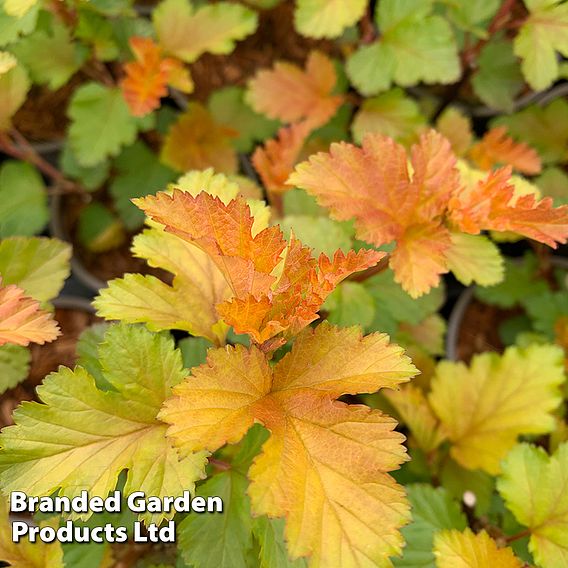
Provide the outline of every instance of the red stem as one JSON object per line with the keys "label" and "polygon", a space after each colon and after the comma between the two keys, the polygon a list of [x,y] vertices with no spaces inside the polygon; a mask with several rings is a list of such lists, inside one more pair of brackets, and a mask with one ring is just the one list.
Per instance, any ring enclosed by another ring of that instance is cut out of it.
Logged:
{"label": "red stem", "polygon": [[516,534],[505,537],[505,540],[507,544],[508,544],[517,540],[519,540],[527,536],[530,536],[531,532],[530,529],[526,529]]}
{"label": "red stem", "polygon": [[208,462],[216,468],[222,471],[227,471],[231,469],[231,465],[228,463],[224,461],[214,458],[209,458]]}
{"label": "red stem", "polygon": [[21,133],[13,129],[10,134],[16,142],[15,143],[6,132],[0,132],[0,150],[6,154],[16,159],[25,161],[35,166],[65,192],[84,192],[80,185],[69,180],[56,168],[40,156],[33,147]]}

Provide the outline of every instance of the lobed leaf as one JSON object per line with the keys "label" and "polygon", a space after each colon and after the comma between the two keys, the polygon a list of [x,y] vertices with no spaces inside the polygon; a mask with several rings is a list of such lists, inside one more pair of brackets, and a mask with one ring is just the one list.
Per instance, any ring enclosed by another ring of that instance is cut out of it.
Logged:
{"label": "lobed leaf", "polygon": [[192,63],[204,53],[225,54],[230,53],[234,48],[236,41],[244,38],[254,32],[257,26],[257,17],[255,12],[241,5],[225,2],[220,2],[213,5],[206,5],[195,9],[191,0],[165,0],[153,11],[152,18],[159,42],[166,52],[188,63]]}
{"label": "lobed leaf", "polygon": [[494,568],[522,568],[523,564],[514,554],[511,548],[499,548],[494,540],[483,530],[476,535],[467,527],[463,532],[455,530],[445,530],[440,532],[435,536],[434,547],[434,553],[436,557],[436,567],[441,568],[484,568],[490,566]]}
{"label": "lobed leaf", "polygon": [[167,85],[175,81],[177,87],[184,92],[192,92],[193,84],[188,71],[184,68],[180,61],[173,58],[162,57],[161,48],[149,38],[135,36],[130,38],[129,43],[131,49],[135,56],[135,60],[124,65],[126,76],[121,82],[121,88],[125,99],[130,109],[131,114],[135,116],[143,116],[160,107],[160,99],[168,94]]}
{"label": "lobed leaf", "polygon": [[508,455],[503,463],[503,472],[497,483],[497,487],[507,506],[514,514],[517,520],[531,530],[529,548],[538,566],[562,566],[568,562],[568,534],[565,527],[568,522],[568,498],[563,488],[568,482],[567,476],[568,468],[568,444],[563,443],[551,457],[541,448],[524,443],[516,446]]}
{"label": "lobed leaf", "polygon": [[346,28],[353,25],[364,15],[367,5],[366,0],[299,0],[295,11],[294,18],[295,27],[298,32],[305,36],[316,38],[332,38],[339,37]]}
{"label": "lobed leaf", "polygon": [[10,517],[9,506],[7,500],[2,495],[0,498],[0,560],[15,568],[64,568],[62,545],[57,541],[49,544],[39,541],[32,543],[27,539],[23,539],[18,543],[14,543],[12,539],[12,527]]}
{"label": "lobed leaf", "polygon": [[[105,497],[115,487],[119,474],[126,469],[128,474],[124,491],[126,495],[138,490],[158,497],[180,495],[183,490],[193,490],[193,483],[203,475],[205,453],[190,454],[181,458],[165,437],[166,426],[156,419],[161,402],[169,395],[171,388],[182,380],[185,375],[179,351],[175,350],[171,339],[163,335],[154,335],[143,328],[115,325],[108,330],[99,351],[104,376],[114,390],[103,391],[96,387],[94,378],[83,368],[77,367],[73,370],[63,367],[46,378],[37,391],[42,403],[25,403],[14,412],[15,425],[4,429],[0,435],[0,480],[4,492],[20,490],[30,495],[49,495],[59,490],[60,494],[72,497],[86,489],[91,496]],[[168,513],[144,513],[140,516],[147,522],[160,522]]]}
{"label": "lobed leaf", "polygon": [[568,5],[560,0],[525,0],[525,4],[529,12],[529,16],[523,24],[514,41],[514,53],[522,59],[522,68],[524,76],[531,87],[536,91],[548,88],[559,77],[559,66],[556,52],[568,57]]}
{"label": "lobed leaf", "polygon": [[332,94],[337,82],[337,75],[332,61],[323,53],[316,51],[312,51],[307,58],[305,72],[294,64],[283,62],[277,62],[272,70],[261,69],[249,82],[246,100],[256,112],[262,113],[273,119],[278,119],[284,122],[297,122],[304,120],[312,129],[322,126],[334,115],[343,101],[343,96]]}
{"label": "lobed leaf", "polygon": [[80,165],[88,167],[97,164],[108,157],[117,155],[123,146],[131,145],[135,140],[138,128],[136,119],[130,115],[127,104],[123,99],[120,89],[108,87],[95,83],[87,83],[78,88],[73,95],[67,112],[71,122],[69,129],[69,140],[71,148]]}
{"label": "lobed leaf", "polygon": [[165,138],[161,153],[161,159],[164,164],[178,171],[184,172],[212,167],[221,172],[228,173],[237,173],[237,155],[230,141],[237,136],[237,132],[231,128],[217,123],[207,109],[197,102],[189,104],[187,109],[170,128]]}
{"label": "lobed leaf", "polygon": [[60,334],[60,330],[51,313],[41,309],[39,302],[30,297],[25,295],[25,291],[15,285],[2,286],[2,281],[0,276],[0,346],[7,344],[26,346],[31,342],[41,344],[52,341]]}
{"label": "lobed leaf", "polygon": [[429,401],[442,424],[442,428],[452,444],[449,454],[467,469],[481,469],[494,475],[500,472],[500,462],[522,434],[542,434],[552,431],[555,425],[552,413],[561,402],[560,388],[564,381],[562,350],[555,346],[534,344],[525,349],[510,346],[501,357],[494,353],[485,353],[474,357],[469,368],[463,364],[446,361],[439,363],[432,384]]}
{"label": "lobed leaf", "polygon": [[529,175],[535,175],[540,173],[542,167],[540,159],[535,150],[524,143],[516,143],[508,136],[506,127],[496,127],[486,132],[482,140],[471,147],[469,151],[469,157],[481,170],[489,170],[496,165],[509,165],[514,169],[522,173]]}
{"label": "lobed leaf", "polygon": [[[393,431],[394,421],[381,413],[358,405],[351,406],[333,400],[342,394],[373,391],[383,387],[394,388],[416,372],[397,346],[389,345],[385,335],[376,334],[363,338],[356,328],[341,330],[323,323],[315,330],[307,330],[297,338],[291,352],[272,368],[259,348],[231,347],[210,351],[207,364],[193,370],[192,376],[176,388],[172,399],[166,402],[160,416],[170,424],[169,434],[183,452],[201,449],[215,450],[227,443],[237,442],[256,420],[267,427],[272,434],[251,467],[249,493],[254,513],[287,517],[286,535],[290,555],[294,558],[312,554],[312,564],[331,564],[341,556],[343,566],[355,566],[364,561],[387,567],[387,555],[398,553],[402,542],[397,530],[406,520],[408,513],[403,494],[387,472],[398,467],[405,458],[401,435]],[[351,456],[348,464],[343,457],[347,454]]]}

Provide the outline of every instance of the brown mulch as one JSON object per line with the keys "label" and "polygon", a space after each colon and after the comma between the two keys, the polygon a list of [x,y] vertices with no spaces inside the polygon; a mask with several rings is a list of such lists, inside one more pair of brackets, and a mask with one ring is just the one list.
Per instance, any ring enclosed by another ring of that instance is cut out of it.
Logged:
{"label": "brown mulch", "polygon": [[506,310],[485,304],[473,299],[465,310],[458,334],[457,356],[460,361],[469,362],[473,355],[487,351],[502,352],[504,347],[499,335],[500,324],[511,317],[519,314],[520,310]]}

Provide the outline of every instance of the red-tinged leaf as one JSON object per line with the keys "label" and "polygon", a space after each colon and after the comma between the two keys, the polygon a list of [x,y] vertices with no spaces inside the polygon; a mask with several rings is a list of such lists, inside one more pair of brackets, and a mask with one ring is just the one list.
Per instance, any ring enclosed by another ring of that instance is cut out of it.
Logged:
{"label": "red-tinged leaf", "polygon": [[284,122],[297,122],[305,119],[313,129],[326,123],[335,113],[343,100],[343,96],[331,94],[337,80],[336,72],[332,61],[325,55],[317,51],[312,51],[309,56],[306,65],[305,72],[293,64],[285,62],[277,62],[272,70],[260,70],[249,84],[248,101],[256,111],[274,119],[278,119]]}
{"label": "red-tinged leaf", "polygon": [[489,170],[498,165],[509,165],[519,172],[529,175],[534,175],[539,173],[542,167],[540,158],[536,151],[523,142],[515,142],[512,138],[508,136],[506,127],[502,126],[491,129],[485,134],[482,140],[474,145],[469,152],[469,157],[480,169]]}
{"label": "red-tinged leaf", "polygon": [[252,163],[259,174],[265,188],[272,193],[282,193],[290,189],[285,182],[291,174],[306,140],[311,131],[310,125],[305,121],[279,129],[277,138],[269,140],[262,146],[257,147],[252,157]]}
{"label": "red-tinged leaf", "polygon": [[317,262],[312,258],[309,250],[292,237],[284,263],[281,276],[271,293],[267,296],[257,299],[251,295],[243,299],[234,299],[218,306],[218,311],[225,321],[240,333],[248,333],[257,343],[262,344],[281,332],[286,336],[294,335],[318,318],[318,312],[327,297],[339,283],[352,274],[375,265],[386,254],[370,250],[351,251],[346,255],[341,251],[337,251],[332,260],[322,254]]}
{"label": "red-tinged leaf", "polygon": [[238,135],[235,130],[217,123],[207,109],[198,103],[190,103],[187,110],[180,116],[167,133],[162,150],[161,159],[167,165],[179,171],[199,170],[211,167],[222,173],[236,173],[238,168],[237,154],[230,141]]}
{"label": "red-tinged leaf", "polygon": [[403,231],[405,221],[412,213],[416,199],[415,188],[411,186],[405,149],[388,137],[370,133],[364,138],[362,148],[342,142],[332,144],[329,153],[320,152],[297,166],[287,183],[304,189],[317,198],[319,204],[330,209],[331,216],[340,221],[354,219],[358,237],[379,246],[398,237]]}
{"label": "red-tinged leaf", "polygon": [[152,39],[143,37],[132,37],[129,42],[131,49],[135,56],[135,60],[124,65],[126,76],[121,83],[123,94],[132,114],[136,116],[143,116],[160,107],[160,99],[167,95],[167,85],[174,81],[177,87],[183,90],[191,90],[192,86],[188,73],[179,61],[169,57],[162,57],[162,49]]}
{"label": "red-tinged leaf", "polygon": [[0,277],[0,345],[11,344],[26,346],[31,342],[41,344],[52,341],[60,334],[60,330],[51,313],[42,310],[38,301],[26,295],[24,291],[15,285],[2,287]]}
{"label": "red-tinged leaf", "polygon": [[460,177],[456,166],[457,162],[450,143],[446,138],[432,130],[421,136],[419,144],[413,146],[411,150],[411,161],[414,172],[412,183],[418,188],[420,204],[416,211],[415,217],[429,221],[443,213],[452,194],[460,188]]}
{"label": "red-tinged leaf", "polygon": [[253,236],[253,217],[245,200],[240,198],[225,205],[218,199],[205,192],[199,193],[195,198],[185,192],[175,190],[171,195],[163,192],[133,201],[150,217],[165,226],[165,230],[193,243],[210,255],[229,283],[234,293],[238,297],[266,292],[276,279],[271,273],[280,260],[280,255],[287,244],[278,227],[270,227]]}
{"label": "red-tinged leaf", "polygon": [[438,286],[441,274],[448,272],[447,261],[445,253],[451,245],[450,232],[442,225],[427,224],[423,225],[416,225],[408,229],[402,238],[397,241],[397,245],[390,258],[389,263],[395,274],[395,279],[411,296],[415,298]]}
{"label": "red-tinged leaf", "polygon": [[552,198],[546,198],[538,201],[534,194],[515,197],[514,188],[510,183],[510,167],[492,172],[473,189],[464,189],[450,201],[449,219],[461,230],[468,233],[476,234],[483,230],[511,231],[546,244],[554,248],[560,243],[565,244],[568,237],[568,205],[554,208]]}
{"label": "red-tinged leaf", "polygon": [[411,160],[414,175],[409,174],[407,153],[404,148],[388,137],[377,134],[370,134],[365,137],[361,148],[346,143],[332,144],[329,153],[319,153],[299,165],[289,179],[288,184],[303,188],[316,197],[320,204],[330,209],[332,216],[338,220],[354,219],[358,237],[375,245],[380,246],[401,237],[407,227],[413,224],[434,221],[443,211],[451,194],[459,187],[459,176],[455,166],[456,161],[448,141],[432,130],[421,136],[419,144],[412,147]]}
{"label": "red-tinged leaf", "polygon": [[159,193],[155,196],[138,199],[134,202],[155,221],[164,225],[165,230],[193,243],[207,253],[219,268],[232,289],[233,297],[217,306],[218,314],[239,333],[247,333],[268,351],[280,344],[272,338],[281,333],[288,337],[296,334],[318,317],[318,311],[326,298],[340,282],[353,273],[375,265],[386,254],[372,250],[351,251],[346,254],[337,250],[332,260],[322,254],[318,260],[312,257],[310,248],[304,246],[292,235],[288,244],[278,226],[269,228],[253,235],[253,218],[245,201],[241,197],[226,204],[204,192],[194,196],[174,190],[173,194]]}

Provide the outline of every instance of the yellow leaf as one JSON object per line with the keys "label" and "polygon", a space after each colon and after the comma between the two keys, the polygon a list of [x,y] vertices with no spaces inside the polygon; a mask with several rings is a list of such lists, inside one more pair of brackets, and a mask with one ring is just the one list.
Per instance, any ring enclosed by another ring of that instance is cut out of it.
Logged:
{"label": "yellow leaf", "polygon": [[522,568],[523,564],[514,554],[511,548],[498,548],[494,540],[483,530],[475,535],[469,528],[462,532],[455,530],[441,530],[434,537],[434,553],[436,557],[436,567],[441,568]]}
{"label": "yellow leaf", "polygon": [[454,232],[450,234],[451,245],[446,252],[448,266],[459,281],[466,285],[475,282],[483,286],[489,286],[497,284],[504,279],[504,262],[497,246],[485,236]]}
{"label": "yellow leaf", "polygon": [[18,18],[22,18],[33,6],[37,4],[38,0],[5,0],[3,8],[6,13],[11,16]]}
{"label": "yellow leaf", "polygon": [[519,444],[509,454],[503,463],[503,475],[498,481],[498,489],[507,505],[520,523],[530,528],[531,534],[529,547],[538,566],[547,567],[568,566],[568,493],[565,489],[568,485],[568,443],[563,443],[550,458],[543,449],[527,444]]}
{"label": "yellow leaf", "polygon": [[7,562],[14,568],[63,568],[63,551],[60,543],[56,541],[53,543],[44,543],[38,540],[36,543],[31,543],[27,538],[23,538],[19,543],[12,542],[12,533],[11,524],[9,518],[9,508],[8,503],[4,497],[0,495],[0,561]]}
{"label": "yellow leaf", "polygon": [[[41,403],[27,402],[14,411],[15,425],[3,429],[0,435],[0,485],[5,493],[17,490],[36,496],[50,495],[55,492],[73,498],[85,490],[92,496],[106,497],[116,487],[119,474],[127,469],[124,495],[139,491],[158,497],[181,495],[184,490],[194,491],[194,482],[202,477],[206,458],[204,453],[189,454],[181,458],[166,436],[166,426],[156,418],[161,405],[170,394],[172,387],[186,377],[181,357],[169,336],[153,334],[141,326],[114,325],[108,329],[98,351],[104,377],[111,386],[109,390],[99,390],[93,377],[80,365],[73,370],[63,367],[48,376],[37,390]],[[141,512],[140,517],[146,521],[158,523],[173,516],[173,512]],[[74,514],[87,520],[91,513]]]}
{"label": "yellow leaf", "polygon": [[520,434],[543,434],[554,430],[555,422],[552,413],[561,403],[560,387],[565,381],[563,370],[563,353],[560,348],[550,345],[532,345],[525,349],[510,346],[501,357],[494,353],[485,353],[474,357],[469,368],[462,363],[444,361],[439,364],[433,381],[429,401],[442,424],[443,429],[452,444],[450,454],[464,467],[470,469],[482,469],[491,474],[499,474],[501,461],[513,446]]}
{"label": "yellow leaf", "polygon": [[450,107],[440,115],[436,122],[436,130],[448,139],[455,154],[460,157],[464,155],[470,147],[473,139],[471,119],[456,108]]}
{"label": "yellow leaf", "polygon": [[398,346],[389,344],[385,334],[374,334],[363,338],[358,328],[338,329],[324,322],[314,330],[307,328],[296,340],[291,351],[272,368],[259,348],[230,347],[210,351],[207,364],[194,368],[192,376],[174,389],[174,396],[165,403],[159,418],[171,424],[168,434],[183,452],[207,449],[213,451],[227,443],[237,443],[254,422],[260,422],[271,431],[271,436],[251,466],[249,494],[254,513],[287,517],[286,535],[290,556],[295,557],[312,555],[312,565],[347,568],[365,566],[391,566],[387,556],[400,553],[402,540],[398,530],[410,518],[403,490],[388,474],[406,459],[402,435],[394,431],[395,420],[363,405],[348,405],[335,400],[343,394],[375,391],[382,388],[395,388],[415,373],[415,369]]}
{"label": "yellow leaf", "polygon": [[445,438],[439,427],[439,423],[434,414],[422,390],[414,385],[406,385],[397,391],[388,391],[383,394],[394,407],[401,419],[402,423],[407,425],[411,432],[419,448],[427,453],[437,448]]}
{"label": "yellow leaf", "polygon": [[170,128],[165,138],[161,154],[161,158],[164,163],[176,170],[183,172],[194,169],[204,169],[210,167],[226,173],[236,173],[238,168],[237,155],[230,140],[236,136],[236,131],[217,123],[207,109],[198,103],[190,103],[187,109]]}

